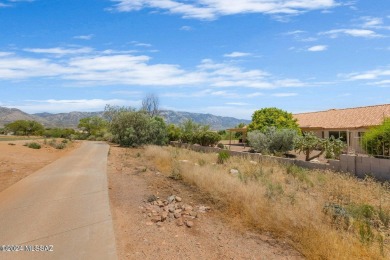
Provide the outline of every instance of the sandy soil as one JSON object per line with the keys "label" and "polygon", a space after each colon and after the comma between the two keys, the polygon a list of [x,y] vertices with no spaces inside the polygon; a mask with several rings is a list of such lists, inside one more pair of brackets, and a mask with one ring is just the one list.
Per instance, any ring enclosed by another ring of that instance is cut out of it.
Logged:
{"label": "sandy soil", "polygon": [[[127,149],[111,146],[109,156],[108,171],[109,193],[119,259],[302,259],[301,255],[292,249],[287,242],[274,239],[269,234],[260,234],[249,231],[237,222],[233,222],[234,216],[229,216],[217,207],[205,194],[193,187],[189,187],[181,182],[170,179],[158,172],[154,165],[144,157],[142,149]],[[198,218],[194,220],[194,226],[190,228],[183,226],[178,226],[175,221],[163,223],[159,226],[151,222],[149,217],[142,210],[151,194],[163,199],[171,195],[180,196],[184,202],[194,207],[202,205],[212,208],[209,212],[198,214]]]}
{"label": "sandy soil", "polygon": [[[79,146],[79,143],[73,142],[64,149],[60,150],[44,144],[44,140],[20,140],[2,141],[0,138],[0,192],[22,179],[26,177],[32,173],[56,160]],[[30,142],[36,142],[42,145],[42,149],[32,149],[23,145]]]}

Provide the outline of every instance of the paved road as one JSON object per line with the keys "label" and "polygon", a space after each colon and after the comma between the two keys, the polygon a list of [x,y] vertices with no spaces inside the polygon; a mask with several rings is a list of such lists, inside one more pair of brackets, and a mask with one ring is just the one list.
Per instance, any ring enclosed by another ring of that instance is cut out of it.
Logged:
{"label": "paved road", "polygon": [[[114,232],[109,204],[106,171],[107,157],[109,147],[106,143],[92,142],[85,142],[79,148],[68,155],[54,162],[22,180],[0,193],[0,245],[41,245],[48,245],[44,250],[53,249],[53,252],[0,252],[0,259],[117,259]],[[49,245],[53,245],[52,249]]]}

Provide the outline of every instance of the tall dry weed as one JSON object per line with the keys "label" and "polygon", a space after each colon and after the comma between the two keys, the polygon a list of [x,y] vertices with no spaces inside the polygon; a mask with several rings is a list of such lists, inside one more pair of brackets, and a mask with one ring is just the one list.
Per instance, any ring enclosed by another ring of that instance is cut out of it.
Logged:
{"label": "tall dry weed", "polygon": [[[272,232],[274,236],[288,239],[297,250],[310,259],[378,259],[390,257],[390,252],[388,236],[390,231],[383,223],[390,221],[388,213],[390,209],[390,196],[389,189],[371,179],[359,180],[354,177],[333,172],[311,171],[293,166],[284,166],[273,162],[251,161],[247,158],[231,157],[223,164],[217,164],[217,154],[203,154],[184,149],[149,146],[145,152],[148,157],[153,160],[160,171],[169,175],[174,172],[179,173],[184,182],[198,187],[209,194],[215,201],[220,201],[226,211],[236,216],[249,227],[262,231]],[[367,209],[374,209],[371,217],[367,219]],[[234,175],[229,172],[235,168]],[[350,209],[355,206],[355,211]]]}

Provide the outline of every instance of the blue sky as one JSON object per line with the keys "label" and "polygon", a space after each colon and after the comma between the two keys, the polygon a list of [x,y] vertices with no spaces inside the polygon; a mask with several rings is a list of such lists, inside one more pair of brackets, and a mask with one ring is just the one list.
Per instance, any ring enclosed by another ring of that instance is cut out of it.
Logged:
{"label": "blue sky", "polygon": [[142,99],[148,92],[159,95],[161,108],[184,111],[204,113],[250,119],[253,112],[264,107],[277,107],[294,113],[390,103],[390,1],[386,0],[234,0],[0,0],[0,106],[15,107],[31,113],[41,112],[100,111],[107,104],[139,107]]}

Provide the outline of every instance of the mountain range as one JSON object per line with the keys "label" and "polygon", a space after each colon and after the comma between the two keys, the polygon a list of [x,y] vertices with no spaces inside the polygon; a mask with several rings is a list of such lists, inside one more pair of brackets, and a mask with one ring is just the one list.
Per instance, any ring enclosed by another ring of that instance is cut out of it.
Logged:
{"label": "mountain range", "polygon": [[[79,112],[59,113],[55,114],[49,113],[43,113],[29,114],[18,109],[12,108],[0,107],[0,127],[2,127],[6,124],[18,120],[34,120],[40,122],[46,127],[61,127],[76,128],[80,119],[93,116],[103,116],[103,112]],[[167,124],[175,124],[177,125],[189,119],[190,119],[197,123],[204,125],[210,125],[211,129],[216,130],[231,128],[236,126],[241,123],[249,124],[251,120],[240,119],[229,117],[225,117],[208,114],[185,112],[166,110],[161,110],[160,114],[165,120]]]}

